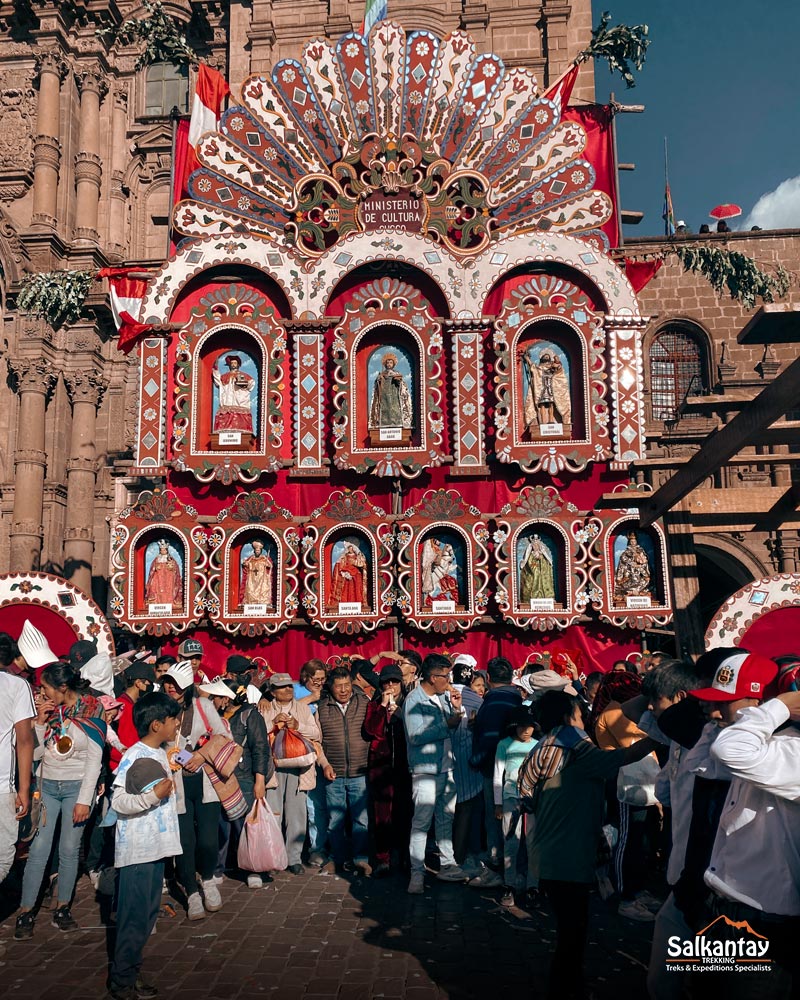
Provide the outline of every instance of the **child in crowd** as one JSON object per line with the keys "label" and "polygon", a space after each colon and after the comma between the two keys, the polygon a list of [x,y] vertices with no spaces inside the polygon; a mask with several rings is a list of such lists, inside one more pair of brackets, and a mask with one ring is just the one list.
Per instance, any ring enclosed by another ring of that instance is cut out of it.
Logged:
{"label": "child in crowd", "polygon": [[[514,906],[514,891],[523,892],[527,889],[525,876],[518,873],[517,864],[523,826],[519,819],[519,797],[517,783],[518,774],[521,764],[536,745],[534,719],[528,707],[524,706],[514,711],[508,726],[509,735],[498,744],[495,760],[493,787],[496,819],[502,820],[504,839],[504,894],[501,900],[501,906]],[[513,825],[515,831],[509,838],[508,834]]]}
{"label": "child in crowd", "polygon": [[135,704],[132,716],[140,740],[125,753],[116,775],[112,793],[112,807],[117,814],[115,866],[119,872],[116,943],[111,970],[109,993],[113,1000],[142,1000],[157,995],[157,989],[144,982],[139,976],[143,949],[154,927],[160,906],[165,859],[182,854],[174,785],[163,743],[174,743],[178,731],[181,706],[161,691],[141,697]]}

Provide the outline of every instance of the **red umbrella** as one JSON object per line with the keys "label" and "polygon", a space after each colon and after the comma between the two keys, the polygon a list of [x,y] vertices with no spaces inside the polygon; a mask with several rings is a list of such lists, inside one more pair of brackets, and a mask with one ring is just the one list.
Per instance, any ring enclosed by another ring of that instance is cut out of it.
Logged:
{"label": "red umbrella", "polygon": [[733,204],[723,204],[717,206],[709,212],[710,217],[719,220],[734,218],[742,215],[742,210],[740,206]]}

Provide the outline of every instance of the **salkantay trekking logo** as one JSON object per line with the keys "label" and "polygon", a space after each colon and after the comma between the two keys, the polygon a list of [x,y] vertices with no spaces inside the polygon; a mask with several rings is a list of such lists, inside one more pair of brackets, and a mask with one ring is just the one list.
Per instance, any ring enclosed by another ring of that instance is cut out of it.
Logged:
{"label": "salkantay trekking logo", "polygon": [[667,971],[694,972],[770,972],[772,967],[772,960],[768,957],[769,941],[766,937],[754,931],[746,920],[736,922],[721,914],[692,938],[688,939],[676,935],[668,937],[666,963]]}

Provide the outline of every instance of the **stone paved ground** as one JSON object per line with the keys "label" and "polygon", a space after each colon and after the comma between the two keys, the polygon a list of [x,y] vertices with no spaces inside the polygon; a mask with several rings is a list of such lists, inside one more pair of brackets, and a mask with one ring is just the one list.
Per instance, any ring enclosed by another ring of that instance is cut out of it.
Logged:
{"label": "stone paved ground", "polygon": [[[224,910],[189,924],[182,909],[161,918],[145,952],[145,975],[158,985],[165,1000],[227,999],[264,996],[268,1000],[363,1000],[403,998],[407,1000],[495,1000],[499,989],[511,988],[521,1000],[542,998],[553,927],[545,904],[528,913],[500,908],[498,893],[430,881],[424,897],[409,897],[400,875],[383,880],[331,876],[313,870],[300,877],[280,872],[271,884],[256,892],[228,879],[222,887]],[[105,996],[109,934],[99,914],[108,906],[108,897],[97,897],[85,876],[79,882],[74,914],[82,929],[68,936],[52,928],[46,910],[41,910],[32,942],[16,942],[12,940],[14,916],[5,905],[0,926],[0,997],[39,1000],[92,1000]],[[643,994],[651,926],[624,920],[598,898],[594,900],[588,967],[591,986],[598,1000]]]}

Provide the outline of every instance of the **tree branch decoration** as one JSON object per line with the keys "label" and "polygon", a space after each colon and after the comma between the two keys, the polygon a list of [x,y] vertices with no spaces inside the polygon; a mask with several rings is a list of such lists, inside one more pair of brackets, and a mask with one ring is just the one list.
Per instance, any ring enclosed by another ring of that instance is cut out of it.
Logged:
{"label": "tree branch decoration", "polygon": [[103,37],[107,36],[111,44],[130,45],[141,41],[145,41],[145,48],[138,57],[135,68],[139,70],[155,62],[168,62],[178,66],[187,63],[195,65],[201,61],[197,53],[188,43],[179,23],[173,16],[164,10],[160,0],[143,0],[143,6],[148,13],[146,17],[129,17],[118,25],[97,30],[96,35]]}
{"label": "tree branch decoration", "polygon": [[673,248],[670,253],[676,256],[687,273],[699,273],[706,278],[719,295],[726,287],[732,299],[737,300],[749,309],[755,308],[757,298],[766,303],[773,303],[776,297],[784,297],[790,286],[790,274],[781,266],[777,267],[774,275],[761,270],[756,261],[740,252],[719,249],[714,247],[694,245]]}
{"label": "tree branch decoration", "polygon": [[17,300],[19,310],[45,319],[55,329],[65,324],[73,323],[80,317],[82,308],[95,277],[93,272],[84,270],[61,270],[52,272],[42,272],[31,275],[23,281]]}
{"label": "tree branch decoration", "polygon": [[612,14],[606,11],[601,16],[600,23],[593,30],[590,45],[578,55],[576,62],[580,63],[590,58],[603,59],[607,62],[611,71],[620,73],[629,89],[636,85],[630,63],[640,72],[644,64],[647,50],[650,43],[648,36],[648,25],[642,24],[633,26],[619,25],[608,29]]}

